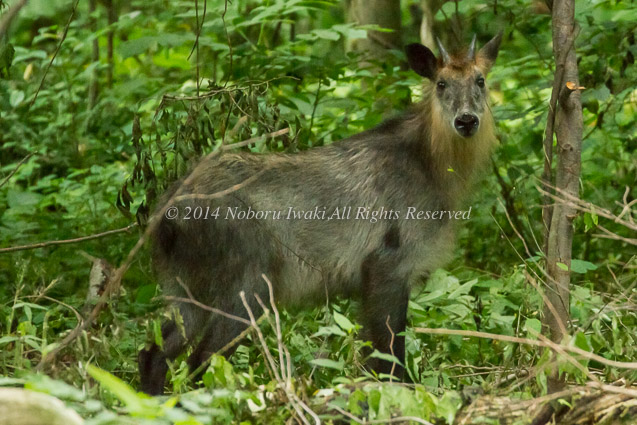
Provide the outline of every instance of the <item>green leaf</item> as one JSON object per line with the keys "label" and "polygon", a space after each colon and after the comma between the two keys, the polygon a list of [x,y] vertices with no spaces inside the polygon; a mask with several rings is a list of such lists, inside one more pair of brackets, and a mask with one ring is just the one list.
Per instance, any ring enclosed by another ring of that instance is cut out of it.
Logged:
{"label": "green leaf", "polygon": [[597,266],[594,264],[590,262],[582,260],[573,259],[571,262],[571,270],[576,273],[583,274],[590,270],[596,270]]}
{"label": "green leaf", "polygon": [[9,189],[7,193],[7,203],[10,208],[14,208],[22,210],[26,209],[30,209],[38,204],[42,198],[42,195],[32,192]]}
{"label": "green leaf", "polygon": [[477,279],[473,279],[463,284],[458,288],[449,294],[448,297],[450,299],[455,299],[459,297],[457,296],[468,294],[473,286],[479,281]]}
{"label": "green leaf", "polygon": [[131,40],[126,41],[120,44],[119,49],[118,49],[123,59],[141,54],[147,51],[154,45],[158,42],[157,37],[146,36]]}
{"label": "green leaf", "polygon": [[527,319],[524,324],[524,328],[525,330],[529,335],[533,337],[537,337],[538,334],[541,334],[542,324],[541,326],[541,321],[537,319]]}
{"label": "green leaf", "polygon": [[341,35],[337,32],[332,30],[317,29],[312,32],[318,36],[318,37],[323,39],[335,41],[340,39]]}
{"label": "green leaf", "polygon": [[563,263],[559,262],[556,263],[556,264],[560,269],[564,271],[568,271],[569,269],[567,265]]}
{"label": "green leaf", "polygon": [[312,337],[327,336],[335,335],[338,336],[346,336],[347,334],[337,326],[321,326],[318,331],[313,334]]}
{"label": "green leaf", "polygon": [[584,219],[585,228],[585,232],[587,232],[591,229],[595,228],[598,224],[598,217],[596,214],[592,213],[585,213],[583,217]]}
{"label": "green leaf", "polygon": [[349,333],[355,329],[355,326],[347,317],[336,311],[333,311],[333,316],[335,321],[339,327]]}
{"label": "green leaf", "polygon": [[314,359],[310,360],[310,364],[320,367],[331,368],[331,369],[342,370],[344,369],[344,362],[343,360],[335,361],[330,359],[318,358],[319,359]]}
{"label": "green leaf", "polygon": [[384,353],[377,350],[373,350],[375,351],[370,355],[371,358],[375,358],[383,360],[390,362],[396,363],[399,365],[403,366],[403,365],[399,360],[397,357],[388,353]]}
{"label": "green leaf", "polygon": [[163,412],[158,401],[142,393],[137,393],[134,389],[118,378],[103,370],[92,365],[87,365],[87,372],[106,389],[126,405],[127,410],[131,413],[152,418],[163,416]]}
{"label": "green leaf", "polygon": [[20,90],[15,90],[17,91],[11,91],[10,100],[10,105],[14,108],[15,108],[21,104],[25,97],[25,96],[24,92]]}

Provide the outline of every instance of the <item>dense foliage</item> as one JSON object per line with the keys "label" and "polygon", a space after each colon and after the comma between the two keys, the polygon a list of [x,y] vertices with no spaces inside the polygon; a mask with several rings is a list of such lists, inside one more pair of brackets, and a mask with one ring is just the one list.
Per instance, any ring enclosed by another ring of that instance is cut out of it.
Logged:
{"label": "dense foliage", "polygon": [[[383,62],[349,50],[347,41],[366,36],[365,28],[348,23],[341,3],[334,0],[243,0],[98,2],[92,13],[87,2],[31,0],[13,23],[8,38],[0,41],[0,223],[0,246],[9,247],[76,238],[125,227],[136,221],[143,227],[162,189],[186,172],[195,159],[219,146],[287,128],[287,135],[253,143],[246,150],[292,152],[327,144],[372,127],[418,100],[421,78],[405,69],[403,52],[393,50]],[[405,415],[451,423],[462,402],[462,388],[479,387],[486,393],[530,397],[546,393],[546,372],[555,367],[548,352],[537,347],[476,338],[422,334],[417,328],[450,328],[537,339],[540,331],[542,231],[539,184],[544,159],[542,144],[554,68],[549,15],[539,5],[517,0],[446,3],[436,15],[436,28],[449,45],[466,43],[474,31],[482,43],[504,28],[504,45],[489,80],[500,145],[472,203],[472,218],[461,231],[455,258],[447,271],[439,270],[411,296],[407,339],[407,370],[413,387],[380,383],[363,370],[355,302],[342,300],[312,311],[282,311],[282,343],[289,349],[295,392],[325,419],[343,417],[342,410],[369,420]],[[256,334],[247,336],[230,360],[215,355],[203,380],[207,391],[193,391],[183,357],[172,364],[171,381],[176,398],[154,400],[135,394],[137,351],[156,336],[164,304],[152,275],[147,251],[141,251],[124,277],[120,291],[89,329],[62,351],[45,376],[34,374],[37,363],[88,314],[92,305],[86,300],[92,256],[118,266],[141,236],[136,229],[77,243],[0,253],[0,375],[0,385],[22,384],[60,397],[94,424],[120,423],[124,414],[131,423],[284,423],[293,413],[275,382]],[[636,3],[616,0],[583,0],[576,2],[580,34],[576,42],[584,109],[581,198],[618,215],[637,195]],[[637,357],[635,304],[636,246],[620,239],[636,237],[625,226],[590,211],[575,217],[571,345],[615,361],[631,361]],[[570,382],[585,383],[593,371],[603,382],[635,381],[635,372],[581,359],[558,363]],[[415,2],[403,1],[403,41],[418,41],[419,12]],[[261,324],[270,351],[278,363],[277,328],[265,319]],[[117,6],[118,20],[109,23],[108,8]],[[112,62],[107,58],[111,35],[113,41]],[[16,52],[10,60],[8,42]]]}

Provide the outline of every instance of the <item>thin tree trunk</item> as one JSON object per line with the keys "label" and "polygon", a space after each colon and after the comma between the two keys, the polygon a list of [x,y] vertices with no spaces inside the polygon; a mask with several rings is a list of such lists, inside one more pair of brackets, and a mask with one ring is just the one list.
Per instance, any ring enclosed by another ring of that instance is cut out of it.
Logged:
{"label": "thin tree trunk", "polygon": [[113,53],[114,31],[113,26],[117,20],[117,13],[114,2],[116,0],[107,0],[106,3],[108,24],[109,26],[109,30],[107,34],[107,65],[108,63],[106,78],[106,83],[109,88],[112,87],[113,77],[113,70],[114,66],[113,61]]}
{"label": "thin tree trunk", "polygon": [[435,0],[421,0],[422,18],[420,29],[420,34],[421,44],[426,46],[435,51],[434,26],[434,17],[440,7],[439,1]]}
{"label": "thin tree trunk", "polygon": [[401,26],[401,15],[400,0],[351,0],[349,3],[349,16],[351,21],[363,25],[368,25],[375,24],[381,27],[393,30],[392,32],[388,32],[368,31],[368,35],[366,39],[362,39],[352,40],[351,45],[352,49],[359,51],[368,50],[377,58],[382,59],[386,50],[392,48],[399,49],[402,47]]}
{"label": "thin tree trunk", "polygon": [[[555,120],[557,124],[555,130],[557,138],[557,164],[555,172],[555,187],[571,196],[578,197],[581,162],[582,113],[576,53],[573,41],[577,33],[577,26],[574,19],[575,0],[554,0],[552,12],[553,51],[557,62],[556,71],[556,78],[562,77],[553,86],[559,103]],[[544,327],[553,342],[562,342],[569,320],[570,270],[572,250],[573,227],[572,222],[576,215],[576,210],[563,202],[557,201],[553,208],[548,235],[547,254],[547,272],[548,282],[547,301],[550,305],[544,306]],[[553,392],[562,386],[555,373],[549,380],[549,390]]]}
{"label": "thin tree trunk", "polygon": [[[91,73],[88,94],[88,109],[92,110],[96,104],[98,93],[98,77],[97,64],[99,61],[99,41],[96,35],[92,43],[92,49],[91,60],[93,65],[93,69]],[[90,28],[95,36],[97,32],[97,20],[95,16],[97,5],[97,0],[89,0],[89,12],[91,16],[90,21]]]}

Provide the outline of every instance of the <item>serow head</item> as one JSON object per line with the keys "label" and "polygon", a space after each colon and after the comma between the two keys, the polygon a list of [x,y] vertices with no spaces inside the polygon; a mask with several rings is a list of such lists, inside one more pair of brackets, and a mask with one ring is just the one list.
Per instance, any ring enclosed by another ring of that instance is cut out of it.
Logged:
{"label": "serow head", "polygon": [[435,39],[440,53],[438,59],[430,49],[420,44],[411,44],[406,47],[407,58],[410,66],[415,72],[431,81],[434,86],[431,101],[432,119],[439,119],[454,129],[457,134],[464,138],[470,138],[478,132],[482,118],[488,111],[488,96],[485,78],[497,57],[502,37],[502,31],[476,52],[476,36],[464,53],[457,55],[449,55],[439,39]]}

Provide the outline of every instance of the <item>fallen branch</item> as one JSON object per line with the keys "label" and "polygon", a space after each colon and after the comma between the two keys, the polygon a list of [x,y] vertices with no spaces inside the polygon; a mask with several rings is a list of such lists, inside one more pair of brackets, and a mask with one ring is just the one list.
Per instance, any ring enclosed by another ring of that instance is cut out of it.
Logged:
{"label": "fallen branch", "polygon": [[[437,328],[427,328],[417,327],[412,330],[417,333],[440,335],[452,335],[490,339],[514,343],[550,348],[555,351],[562,350],[579,355],[589,360],[591,360],[613,367],[625,369],[637,370],[637,362],[622,362],[609,360],[600,356],[575,347],[557,344],[548,340],[542,341],[525,338],[515,337],[484,332],[474,331],[460,330]],[[637,395],[637,391],[634,393]]]}
{"label": "fallen branch", "polygon": [[0,248],[0,253],[12,252],[42,248],[52,246],[70,244],[78,243],[86,241],[100,238],[114,234],[125,232],[127,232],[131,229],[137,226],[137,223],[133,223],[123,228],[111,230],[96,234],[72,239],[50,241],[27,245],[4,248]]}

